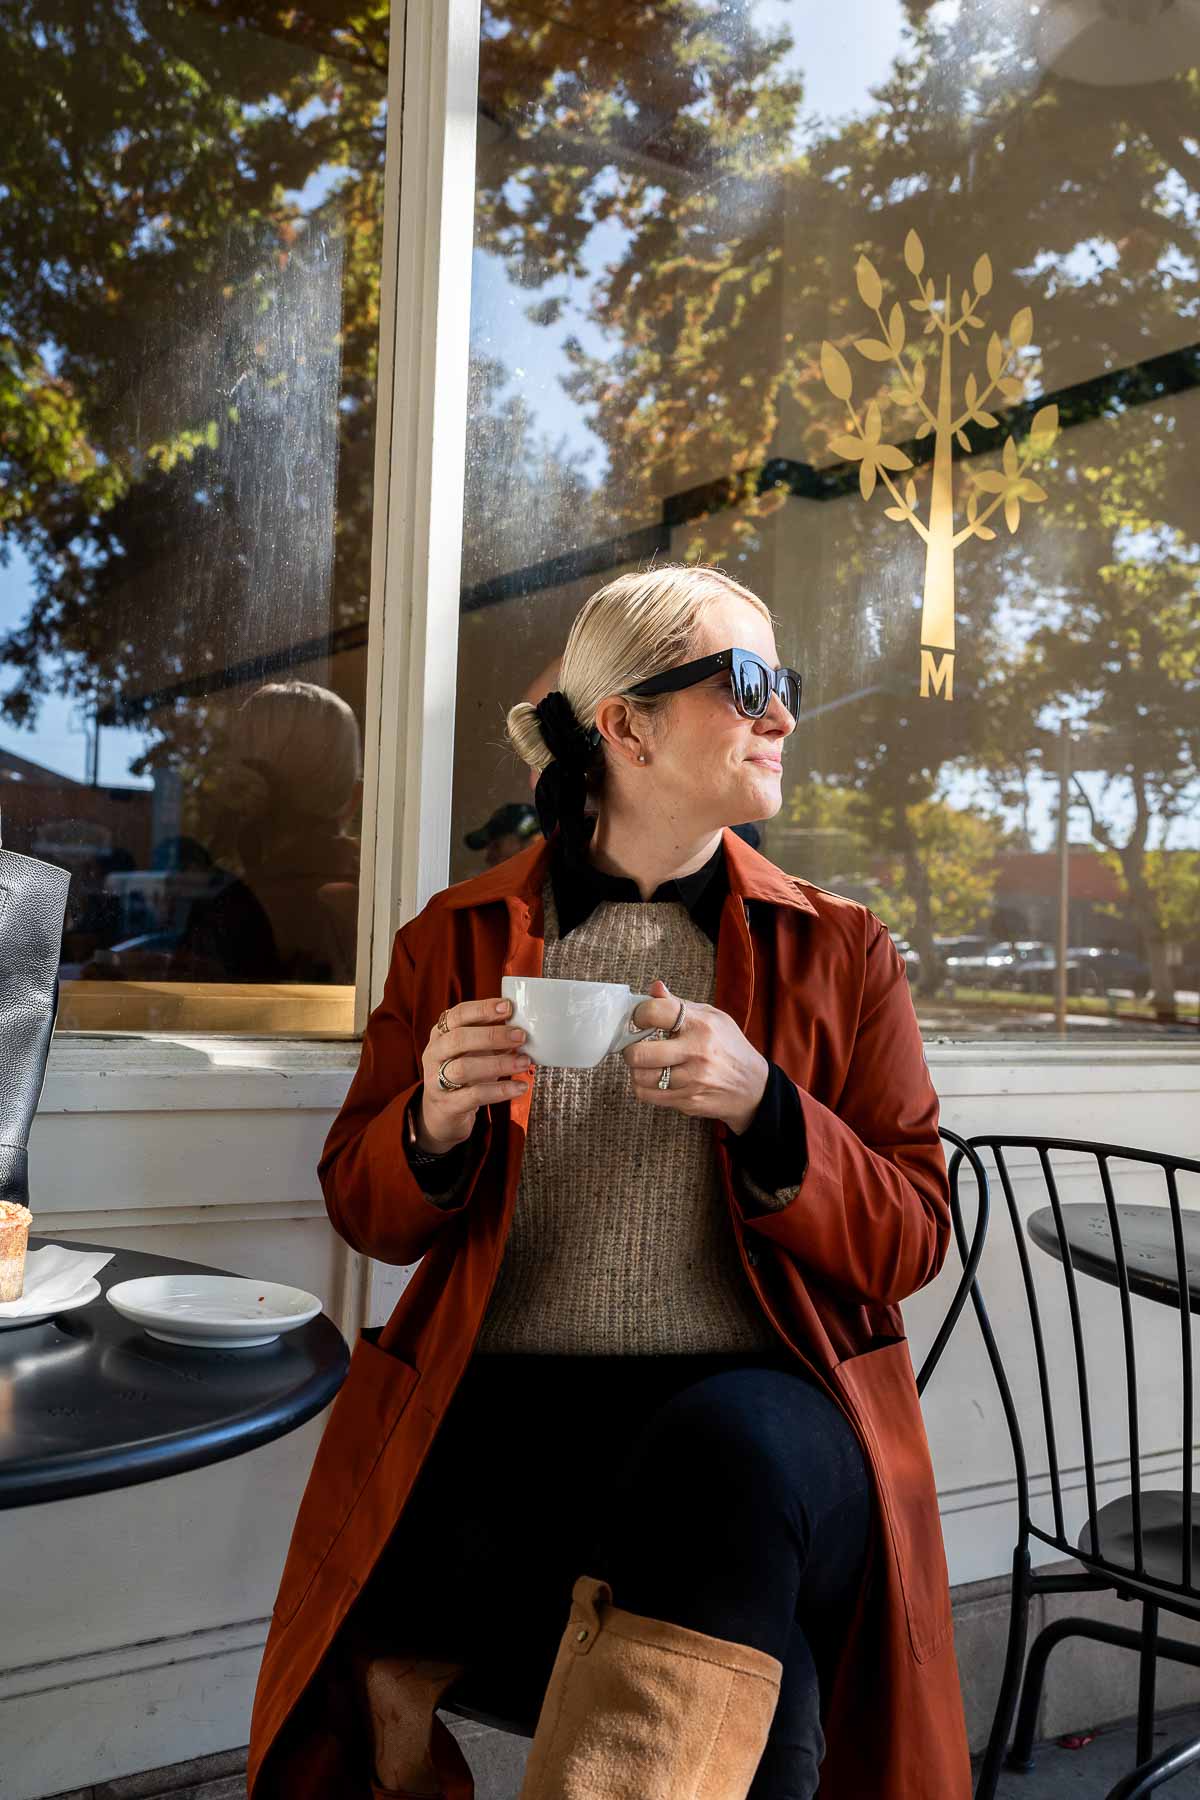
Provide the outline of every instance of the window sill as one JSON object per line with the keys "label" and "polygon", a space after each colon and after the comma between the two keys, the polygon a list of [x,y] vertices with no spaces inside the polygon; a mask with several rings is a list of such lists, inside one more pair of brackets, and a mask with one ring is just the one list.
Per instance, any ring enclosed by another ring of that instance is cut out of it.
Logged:
{"label": "window sill", "polygon": [[40,1107],[40,1114],[113,1113],[159,1111],[335,1111],[340,1106],[359,1059],[358,1039],[288,1040],[233,1036],[142,1036],[116,1033],[55,1035]]}
{"label": "window sill", "polygon": [[[361,1053],[357,1038],[311,1040],[223,1036],[147,1036],[113,1033],[57,1035],[53,1043],[40,1111],[44,1114],[112,1113],[158,1111],[335,1111],[341,1104]],[[1128,1093],[1130,1069],[1137,1069],[1138,1091],[1200,1091],[1200,1043],[1105,1045],[1016,1040],[992,1042],[942,1040],[929,1043],[925,1050],[934,1081],[943,1098],[985,1094]],[[1047,1089],[1047,1068],[1057,1071],[1052,1091]]]}
{"label": "window sill", "polygon": [[1025,1066],[1051,1064],[1057,1066],[1081,1065],[1095,1070],[1133,1066],[1200,1064],[1200,1031],[1193,1040],[1180,1037],[1118,1043],[1093,1043],[1077,1038],[1064,1042],[1042,1037],[1002,1039],[966,1039],[938,1038],[925,1040],[925,1054],[930,1067],[993,1066],[997,1064]]}

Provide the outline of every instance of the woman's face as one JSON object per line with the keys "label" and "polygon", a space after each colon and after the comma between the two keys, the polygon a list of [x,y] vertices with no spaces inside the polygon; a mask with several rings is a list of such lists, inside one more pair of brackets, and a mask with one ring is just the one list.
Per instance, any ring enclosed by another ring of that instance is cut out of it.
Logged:
{"label": "woman's face", "polygon": [[[772,818],[782,806],[782,751],[796,723],[775,693],[760,719],[746,719],[735,707],[729,671],[723,671],[700,684],[674,694],[655,722],[650,754],[651,770],[658,794],[687,829],[700,831]],[[757,654],[773,671],[779,662],[773,631],[767,618],[750,604],[733,594],[716,599],[707,609],[689,661],[737,646]]]}

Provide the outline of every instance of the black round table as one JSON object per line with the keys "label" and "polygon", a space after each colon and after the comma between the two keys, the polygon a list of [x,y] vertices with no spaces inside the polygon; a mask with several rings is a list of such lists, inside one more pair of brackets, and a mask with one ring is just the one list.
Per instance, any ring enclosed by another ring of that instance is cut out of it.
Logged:
{"label": "black round table", "polygon": [[[1181,1302],[1181,1285],[1175,1246],[1172,1213],[1168,1207],[1118,1205],[1117,1210],[1130,1290],[1150,1300],[1179,1307]],[[1099,1203],[1070,1203],[1060,1207],[1065,1235],[1073,1268],[1118,1287],[1116,1254],[1107,1207]],[[1200,1213],[1181,1211],[1189,1310],[1200,1313]],[[1030,1237],[1038,1246],[1063,1261],[1053,1210],[1047,1206],[1030,1215],[1026,1225]]]}
{"label": "black round table", "polygon": [[[120,1249],[98,1276],[103,1295],[89,1304],[38,1325],[0,1332],[0,1508],[11,1508],[128,1486],[219,1462],[280,1438],[313,1417],[332,1399],[345,1377],[349,1355],[341,1334],[325,1315],[260,1347],[234,1350],[173,1346],[152,1338],[109,1305],[103,1296],[115,1282],[152,1275],[229,1273],[213,1267]],[[102,1250],[109,1246],[77,1244],[79,1249]]]}

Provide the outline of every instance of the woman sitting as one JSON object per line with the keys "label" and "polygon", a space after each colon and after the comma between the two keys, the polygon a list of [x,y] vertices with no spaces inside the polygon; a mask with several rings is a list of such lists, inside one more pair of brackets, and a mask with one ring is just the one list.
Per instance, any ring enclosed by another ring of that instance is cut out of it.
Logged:
{"label": "woman sitting", "polygon": [[[800,1800],[817,1792],[834,1800],[966,1800],[970,1783],[937,1500],[898,1303],[937,1274],[949,1241],[947,1185],[932,1091],[902,963],[883,925],[862,907],[783,875],[729,829],[779,811],[784,748],[795,729],[800,677],[779,663],[768,609],[743,586],[710,569],[665,567],[620,578],[590,598],[570,632],[558,690],[509,714],[512,742],[541,774],[535,795],[548,840],[438,897],[398,934],[390,976],[320,1168],[332,1222],[358,1252],[417,1268],[379,1342],[363,1337],[331,1418],[299,1516],[260,1679],[251,1755],[252,1796],[469,1796],[470,1773],[434,1708],[465,1666],[504,1707],[537,1717],[524,1800]],[[650,995],[634,1022],[657,1033],[591,1069],[533,1068],[500,990],[504,974],[620,982]]]}

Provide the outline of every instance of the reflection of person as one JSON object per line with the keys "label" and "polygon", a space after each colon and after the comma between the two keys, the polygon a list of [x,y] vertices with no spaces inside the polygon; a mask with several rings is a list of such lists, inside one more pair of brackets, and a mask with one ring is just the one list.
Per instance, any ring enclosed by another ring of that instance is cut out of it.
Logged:
{"label": "reflection of person", "polygon": [[350,706],[332,691],[309,682],[268,684],[252,695],[235,717],[222,798],[234,816],[242,877],[192,907],[174,972],[194,979],[350,983],[354,978],[359,846],[345,831],[361,799],[361,750],[358,726]]}
{"label": "reflection of person", "polygon": [[[585,605],[567,641],[559,690],[508,715],[512,742],[540,775],[535,796],[549,840],[438,896],[400,932],[384,997],[366,1032],[360,1069],[325,1147],[320,1176],[333,1224],[360,1253],[419,1267],[380,1339],[356,1350],[298,1518],[260,1679],[250,1762],[254,1797],[311,1794],[302,1771],[320,1765],[325,1791],[351,1792],[365,1752],[312,1696],[319,1658],[332,1707],[351,1646],[410,1646],[421,1656],[370,1662],[365,1687],[373,1711],[377,1793],[447,1791],[462,1766],[430,1711],[462,1663],[510,1706],[541,1711],[523,1796],[689,1794],[714,1767],[729,1799],[796,1800],[822,1794],[906,1800],[916,1791],[967,1800],[970,1777],[933,1474],[898,1303],[937,1274],[950,1240],[947,1183],[931,1087],[905,973],[884,926],[864,908],[783,875],[727,827],[780,809],[783,750],[799,704],[797,676],[779,667],[770,616],[758,598],[714,570],[668,567],[617,579]],[[634,1020],[658,1033],[591,1069],[532,1068],[500,990],[503,973],[621,981],[651,995]]]}
{"label": "reflection of person", "polygon": [[529,804],[509,802],[496,809],[483,826],[464,834],[464,843],[468,849],[484,852],[485,865],[492,867],[527,847],[530,841],[538,835],[540,829],[535,808]]}
{"label": "reflection of person", "polygon": [[[484,852],[485,865],[492,867],[523,849],[540,831],[535,808],[527,802],[509,802],[498,807],[483,825],[464,834],[466,848]],[[562,657],[556,657],[538,673],[526,688],[522,698],[534,705],[556,686]],[[530,791],[536,786],[537,772],[530,771]]]}

